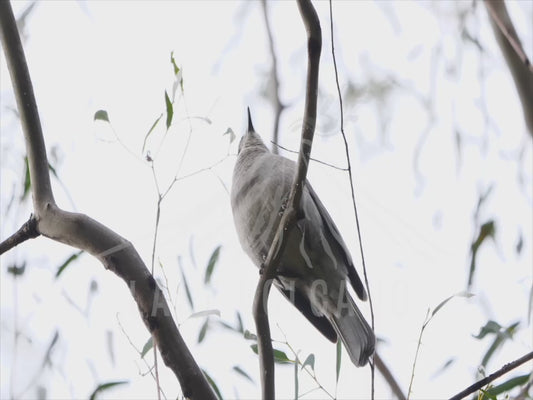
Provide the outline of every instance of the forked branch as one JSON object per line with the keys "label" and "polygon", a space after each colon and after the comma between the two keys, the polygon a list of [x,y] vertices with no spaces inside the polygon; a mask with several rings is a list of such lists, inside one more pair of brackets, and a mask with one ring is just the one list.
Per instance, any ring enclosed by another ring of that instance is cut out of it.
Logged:
{"label": "forked branch", "polygon": [[34,218],[35,230],[44,236],[86,251],[96,257],[106,267],[122,278],[129,288],[138,306],[142,319],[152,335],[166,365],[174,372],[180,383],[184,397],[201,400],[207,399],[216,400],[215,395],[182,338],[173,320],[167,303],[162,292],[132,244],[100,223],[83,214],[66,212],[56,205],[51,187],[45,144],[34,94],[24,53],[10,2],[3,0],[0,4],[0,36],[9,69],[23,129],[28,160],[34,209]]}

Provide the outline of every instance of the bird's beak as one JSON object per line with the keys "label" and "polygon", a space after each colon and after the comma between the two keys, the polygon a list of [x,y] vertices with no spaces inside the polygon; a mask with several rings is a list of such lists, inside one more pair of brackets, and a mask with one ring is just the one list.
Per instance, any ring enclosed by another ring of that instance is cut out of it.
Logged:
{"label": "bird's beak", "polygon": [[248,132],[255,132],[252,122],[250,111],[250,110],[249,106],[247,109],[248,113]]}

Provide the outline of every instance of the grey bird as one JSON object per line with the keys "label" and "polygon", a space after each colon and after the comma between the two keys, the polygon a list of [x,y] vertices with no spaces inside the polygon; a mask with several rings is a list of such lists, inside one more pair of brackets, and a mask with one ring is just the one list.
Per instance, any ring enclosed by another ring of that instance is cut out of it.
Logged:
{"label": "grey bird", "polygon": [[[355,269],[349,252],[338,230],[328,212],[307,180],[301,199],[300,211],[296,218],[296,225],[288,230],[287,242],[277,269],[274,284],[289,301],[330,341],[335,342],[339,336],[355,366],[364,366],[375,349],[375,336],[347,289],[347,280],[362,301],[368,298],[363,284]],[[296,162],[270,152],[254,129],[248,109],[248,130],[239,143],[238,157],[234,168],[231,195],[231,203],[235,226],[242,248],[258,267],[262,268],[285,207],[296,170]]]}

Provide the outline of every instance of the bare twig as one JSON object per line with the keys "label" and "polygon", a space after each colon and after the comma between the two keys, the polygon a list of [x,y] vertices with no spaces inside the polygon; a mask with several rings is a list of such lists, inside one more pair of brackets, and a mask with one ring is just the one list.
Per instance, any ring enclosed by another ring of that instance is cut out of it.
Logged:
{"label": "bare twig", "polygon": [[98,259],[106,267],[122,278],[129,287],[136,302],[145,325],[153,336],[165,363],[174,372],[180,383],[184,396],[193,399],[216,399],[215,395],[182,338],[173,320],[167,303],[160,289],[132,244],[100,223],[83,214],[67,212],[61,209],[56,205],[51,187],[45,144],[32,85],[25,57],[10,2],[0,1],[0,35],[3,49],[5,53],[18,106],[27,150],[35,217],[38,231],[44,236],[86,251]]}
{"label": "bare twig", "polygon": [[[321,164],[338,170],[343,171],[348,171],[348,168],[344,168],[336,166],[332,164],[310,157],[310,160]],[[273,141],[270,142],[276,147],[278,147],[288,152],[293,153],[298,153],[295,151],[287,148]]]}
{"label": "bare twig", "polygon": [[297,165],[297,169],[291,189],[285,213],[284,212],[265,261],[254,298],[253,312],[258,336],[258,348],[261,372],[262,396],[263,400],[275,400],[275,395],[273,352],[268,318],[267,303],[270,288],[285,245],[284,234],[290,230],[294,224],[294,220],[299,206],[306,177],[316,122],[318,87],[319,64],[322,41],[320,23],[315,10],[310,0],[296,0],[307,32],[308,62],[306,89],[306,97],[300,149]]}
{"label": "bare twig", "polygon": [[[271,75],[273,86],[273,94],[274,112],[273,141],[278,143],[279,135],[279,125],[281,114],[285,107],[281,101],[279,93],[279,77],[277,65],[277,55],[275,51],[273,37],[268,14],[267,5],[267,0],[262,0],[263,13],[268,40],[272,63]],[[278,154],[278,150],[275,146],[272,150],[274,154]]]}
{"label": "bare twig", "polygon": [[15,247],[21,243],[27,240],[38,237],[40,234],[37,229],[37,222],[34,216],[32,214],[28,220],[13,234],[1,243],[0,244],[0,255],[6,252]]}
{"label": "bare twig", "polygon": [[506,364],[501,368],[497,371],[484,378],[473,384],[464,390],[449,399],[450,400],[458,400],[462,399],[487,385],[503,375],[523,364],[533,359],[533,352],[530,352],[516,360]]}
{"label": "bare twig", "polygon": [[[338,94],[340,113],[340,128],[344,143],[347,162],[350,185],[352,200],[360,251],[365,284],[368,295],[371,317],[371,323],[372,329],[375,333],[375,321],[372,297],[369,283],[363,248],[362,238],[358,213],[356,202],[354,186],[350,158],[348,144],[344,130],[344,121],[343,104],[336,61],[334,42],[334,38],[332,1],[330,0],[329,3],[331,39],[331,49],[335,75],[336,85]],[[375,373],[375,367],[374,362],[370,362],[371,374],[371,398],[374,399]]]}
{"label": "bare twig", "polygon": [[507,63],[515,84],[522,105],[525,122],[531,136],[533,136],[533,66],[527,56],[523,49],[518,36],[506,8],[505,0],[485,0],[484,3],[491,18],[490,19],[493,31]]}

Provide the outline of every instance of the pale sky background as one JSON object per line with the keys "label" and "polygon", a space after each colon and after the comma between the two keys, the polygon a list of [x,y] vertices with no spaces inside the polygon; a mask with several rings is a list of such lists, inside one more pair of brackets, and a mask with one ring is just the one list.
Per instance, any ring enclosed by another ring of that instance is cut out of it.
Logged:
{"label": "pale sky background", "polygon": [[[489,362],[488,373],[532,350],[533,335],[527,312],[532,284],[532,141],[526,130],[516,91],[481,4],[473,10],[471,1],[444,2],[343,1],[334,3],[334,26],[341,87],[358,89],[356,102],[345,97],[345,130],[349,142],[366,259],[375,311],[377,336],[385,341],[377,348],[406,393],[420,329],[427,311],[449,296],[465,289],[470,259],[469,249],[476,232],[473,217],[479,194],[494,186],[480,213],[480,224],[494,218],[497,234],[480,249],[471,299],[454,298],[435,316],[424,333],[413,386],[412,399],[447,398],[474,382],[477,368],[492,340],[472,338],[490,318],[505,326],[520,320],[519,332]],[[238,140],[245,127],[245,107],[251,107],[255,128],[269,143],[274,115],[267,97],[270,60],[260,1],[93,2],[40,1],[25,24],[25,47],[50,159],[63,183],[53,180],[56,199],[61,207],[86,213],[133,242],[148,266],[151,259],[157,196],[152,173],[140,149],[152,122],[165,110],[164,91],[172,91],[171,51],[183,72],[185,98],[176,93],[174,124],[165,136],[163,119],[148,141],[160,185],[165,188],[175,174],[190,135],[190,143],[178,176],[213,167],[176,183],[163,202],[157,249],[156,276],[169,286],[181,332],[200,366],[215,380],[225,398],[259,398],[258,360],[246,339],[219,326],[217,320],[234,324],[239,310],[245,329],[255,332],[251,309],[258,273],[241,249],[235,234],[228,195]],[[75,250],[40,237],[2,256],[1,287],[0,398],[37,398],[37,385],[46,388],[46,398],[87,398],[99,383],[126,379],[130,383],[102,394],[102,398],[155,398],[155,383],[130,341],[140,350],[149,337],[126,286],[86,253],[55,280],[56,268]],[[280,122],[280,144],[295,150],[298,146],[306,68],[305,33],[295,2],[270,2],[270,16],[279,63],[282,101],[288,105]],[[0,68],[1,164],[1,240],[13,233],[31,213],[31,201],[8,208],[9,200],[22,192],[24,146],[3,53]],[[330,393],[335,394],[335,348],[274,290],[269,304],[273,339],[288,341],[302,359],[315,353],[317,379]],[[346,166],[334,83],[327,1],[315,2],[323,30],[318,126],[312,156],[341,167]],[[308,177],[341,231],[362,274],[347,173],[312,162]],[[370,368],[355,369],[345,353],[337,391],[338,399],[369,398]],[[530,58],[533,45],[533,2],[508,0],[508,9]],[[294,398],[293,366],[276,366],[278,398]],[[221,317],[213,316],[204,343],[196,344],[204,318],[188,318],[194,312],[219,309]],[[162,388],[168,398],[176,398],[180,385],[160,361]],[[51,355],[53,365],[37,376],[36,385],[26,390],[38,372],[55,331],[60,335]],[[203,286],[204,270],[216,246],[223,246],[210,285]],[[179,256],[194,298],[194,311],[188,304],[177,260]],[[6,272],[9,265],[26,262],[26,273],[17,281]],[[390,398],[390,390],[377,373],[376,398]],[[305,373],[300,373],[300,394],[317,386]],[[98,109],[108,110],[112,126],[92,119]],[[463,28],[478,41],[483,51],[461,37]],[[371,82],[382,84],[383,97],[365,88]],[[231,370],[236,364],[248,373],[254,384]],[[13,4],[17,16],[30,3],[19,0]],[[325,392],[314,391],[303,398],[326,399]],[[426,98],[432,103],[433,121],[424,106]],[[237,140],[229,144],[228,127],[237,134]],[[532,371],[530,362],[512,375]],[[522,253],[514,250],[521,234],[523,241]],[[22,332],[15,347],[14,330]],[[275,346],[292,356],[286,345]],[[362,310],[370,318],[368,303]],[[440,371],[451,358],[454,363]]]}

